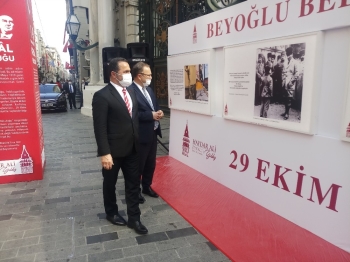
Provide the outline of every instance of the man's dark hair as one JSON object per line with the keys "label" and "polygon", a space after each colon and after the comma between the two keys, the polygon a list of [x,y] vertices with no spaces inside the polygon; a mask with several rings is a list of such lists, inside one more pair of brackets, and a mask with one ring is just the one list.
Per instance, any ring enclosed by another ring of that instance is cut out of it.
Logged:
{"label": "man's dark hair", "polygon": [[286,55],[289,56],[293,54],[293,47],[288,47],[286,50]]}
{"label": "man's dark hair", "polygon": [[128,61],[124,58],[120,57],[116,57],[116,58],[111,59],[108,64],[108,66],[109,76],[110,76],[112,71],[118,72],[119,70],[119,62],[126,62]]}
{"label": "man's dark hair", "polygon": [[133,67],[131,73],[132,71],[132,75],[133,79],[135,79],[137,75],[143,72],[143,68],[145,67],[149,67],[150,69],[150,67],[147,63],[141,62],[136,63]]}

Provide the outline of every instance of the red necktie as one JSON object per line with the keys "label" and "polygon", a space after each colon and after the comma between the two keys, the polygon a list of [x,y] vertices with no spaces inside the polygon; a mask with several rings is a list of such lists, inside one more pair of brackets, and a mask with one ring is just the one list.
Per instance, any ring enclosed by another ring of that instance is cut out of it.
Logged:
{"label": "red necktie", "polygon": [[131,108],[128,97],[127,98],[126,89],[124,86],[122,91],[124,95],[124,100],[129,113],[131,116]]}

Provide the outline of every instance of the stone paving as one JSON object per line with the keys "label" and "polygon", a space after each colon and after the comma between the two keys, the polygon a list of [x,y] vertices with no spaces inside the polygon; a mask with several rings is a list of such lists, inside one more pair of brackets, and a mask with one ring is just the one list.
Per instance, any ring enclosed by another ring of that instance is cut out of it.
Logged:
{"label": "stone paving", "polygon": [[[220,251],[199,233],[176,212],[160,198],[156,199],[145,196],[146,202],[140,206],[142,214],[141,220],[149,230],[149,234],[145,236],[139,236],[132,230],[126,227],[112,225],[105,218],[102,195],[102,179],[99,160],[96,156],[96,148],[92,124],[92,118],[81,115],[79,110],[72,110],[66,113],[43,113],[43,120],[45,140],[46,163],[44,179],[40,181],[26,182],[0,185],[0,262],[28,261],[55,261],[59,262],[78,261],[98,262],[109,261],[132,262],[171,261],[206,261],[210,262],[229,261]],[[126,218],[125,211],[126,210],[123,174],[120,174],[117,185],[117,196],[120,213]],[[164,135],[162,142],[168,147],[169,135],[169,117],[165,117],[161,122]],[[166,155],[167,151],[159,145],[157,155]]]}

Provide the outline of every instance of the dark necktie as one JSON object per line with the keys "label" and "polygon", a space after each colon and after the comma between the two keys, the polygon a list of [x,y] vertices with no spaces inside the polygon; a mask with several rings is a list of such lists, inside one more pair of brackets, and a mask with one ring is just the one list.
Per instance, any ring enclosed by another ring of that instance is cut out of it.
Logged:
{"label": "dark necktie", "polygon": [[[146,87],[143,87],[142,90],[144,95],[152,109],[154,112],[154,107],[152,102],[150,98],[147,94]],[[158,120],[157,122],[156,120],[154,123],[154,130],[156,130],[158,128],[159,124]]]}

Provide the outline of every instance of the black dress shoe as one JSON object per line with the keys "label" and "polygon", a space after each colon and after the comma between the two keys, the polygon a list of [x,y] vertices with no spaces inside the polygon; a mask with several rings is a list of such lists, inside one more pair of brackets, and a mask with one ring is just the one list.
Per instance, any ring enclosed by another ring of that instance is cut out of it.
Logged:
{"label": "black dress shoe", "polygon": [[153,191],[151,187],[147,188],[148,189],[144,188],[143,187],[142,193],[150,196],[151,197],[157,198],[160,196],[155,192]]}
{"label": "black dress shoe", "polygon": [[142,196],[141,192],[139,192],[138,199],[139,199],[139,203],[142,204],[145,202],[145,198]]}
{"label": "black dress shoe", "polygon": [[125,219],[121,216],[118,214],[119,215],[110,216],[106,215],[106,219],[112,223],[112,224],[121,226],[125,226],[127,223]]}
{"label": "black dress shoe", "polygon": [[147,228],[139,221],[131,221],[129,220],[127,224],[128,227],[134,229],[136,233],[141,234],[147,234],[148,232]]}

